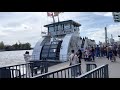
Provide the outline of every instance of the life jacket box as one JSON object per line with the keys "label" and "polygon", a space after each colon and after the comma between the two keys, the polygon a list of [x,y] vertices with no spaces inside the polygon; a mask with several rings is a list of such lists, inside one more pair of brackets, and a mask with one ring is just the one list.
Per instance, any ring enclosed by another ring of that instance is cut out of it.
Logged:
{"label": "life jacket box", "polygon": [[0,78],[11,78],[11,73],[9,69],[4,68],[0,68]]}

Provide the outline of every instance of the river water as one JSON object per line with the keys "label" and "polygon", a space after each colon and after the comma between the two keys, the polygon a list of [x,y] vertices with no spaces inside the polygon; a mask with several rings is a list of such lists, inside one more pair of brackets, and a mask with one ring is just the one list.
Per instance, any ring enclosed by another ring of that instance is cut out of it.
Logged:
{"label": "river water", "polygon": [[[0,67],[2,67],[7,66],[20,64],[25,63],[24,57],[23,54],[24,54],[26,50],[19,50],[20,51],[6,51],[0,52]],[[34,50],[28,50],[26,51],[29,51],[29,54],[32,55],[32,51]]]}

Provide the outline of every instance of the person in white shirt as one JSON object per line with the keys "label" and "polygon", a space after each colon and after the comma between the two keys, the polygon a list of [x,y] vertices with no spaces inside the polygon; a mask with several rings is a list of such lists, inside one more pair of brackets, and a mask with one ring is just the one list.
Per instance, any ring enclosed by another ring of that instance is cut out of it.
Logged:
{"label": "person in white shirt", "polygon": [[69,55],[70,65],[73,65],[78,64],[79,60],[76,54],[74,54],[74,50],[72,50],[71,53],[70,57]]}
{"label": "person in white shirt", "polygon": [[[79,63],[79,59],[77,55],[75,54],[74,53],[74,49],[73,51],[72,49],[71,54],[69,57],[70,62],[70,66],[74,65]],[[73,67],[72,69],[71,67],[71,73],[73,77],[74,75],[77,76],[77,67]]]}
{"label": "person in white shirt", "polygon": [[27,74],[26,72],[27,76],[31,77],[29,76],[31,76],[30,72],[31,74],[30,64],[28,64],[30,60],[30,56],[28,51],[26,51],[24,55],[23,55],[26,62],[26,68]]}
{"label": "person in white shirt", "polygon": [[24,55],[24,58],[27,64],[30,60],[30,56],[28,51],[26,51]]}

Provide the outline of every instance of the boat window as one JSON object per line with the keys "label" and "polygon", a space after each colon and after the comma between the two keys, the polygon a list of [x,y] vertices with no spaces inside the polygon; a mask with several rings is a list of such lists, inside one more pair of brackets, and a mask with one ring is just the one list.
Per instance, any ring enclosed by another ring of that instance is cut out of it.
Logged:
{"label": "boat window", "polygon": [[56,53],[49,53],[49,57],[56,57]]}
{"label": "boat window", "polygon": [[70,23],[70,28],[71,30],[72,26]]}
{"label": "boat window", "polygon": [[47,49],[51,46],[47,45],[43,47],[43,49]]}
{"label": "boat window", "polygon": [[70,28],[70,24],[65,24],[64,28],[65,30]]}
{"label": "boat window", "polygon": [[58,31],[58,25],[55,25],[55,31]]}
{"label": "boat window", "polygon": [[48,53],[42,53],[42,57],[47,57],[48,55]]}
{"label": "boat window", "polygon": [[55,41],[57,42],[52,42],[52,44],[58,44],[60,42]]}
{"label": "boat window", "polygon": [[58,25],[58,30],[61,30],[59,31],[63,30],[62,27],[62,25]]}
{"label": "boat window", "polygon": [[49,32],[54,32],[54,27],[49,27]]}
{"label": "boat window", "polygon": [[51,44],[48,42],[46,42],[45,45],[48,46]]}
{"label": "boat window", "polygon": [[47,53],[48,51],[48,49],[44,49],[43,51],[42,49],[42,53]]}
{"label": "boat window", "polygon": [[56,48],[52,48],[51,47],[50,52],[56,52]]}
{"label": "boat window", "polygon": [[55,44],[50,47],[52,48],[57,48],[57,46],[59,45]]}

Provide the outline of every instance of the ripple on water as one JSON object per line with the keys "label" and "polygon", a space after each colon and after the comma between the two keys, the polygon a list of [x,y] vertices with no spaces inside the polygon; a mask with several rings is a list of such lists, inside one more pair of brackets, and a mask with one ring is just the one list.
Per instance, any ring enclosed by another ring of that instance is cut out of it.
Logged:
{"label": "ripple on water", "polygon": [[[0,67],[12,65],[20,64],[25,63],[25,61],[23,55],[24,54],[26,50],[19,50],[20,51],[8,51],[0,52]],[[30,51],[29,52],[31,56],[33,50],[28,50],[26,51]]]}

